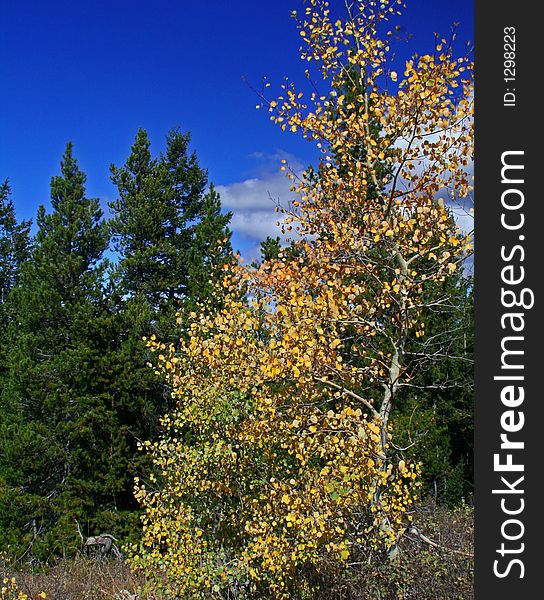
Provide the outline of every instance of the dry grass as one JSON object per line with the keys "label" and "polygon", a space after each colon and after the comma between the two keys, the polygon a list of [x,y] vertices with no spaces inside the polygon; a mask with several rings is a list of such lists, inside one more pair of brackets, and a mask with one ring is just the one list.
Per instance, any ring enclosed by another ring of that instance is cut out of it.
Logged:
{"label": "dry grass", "polygon": [[[467,506],[452,510],[428,504],[419,507],[414,515],[414,523],[436,546],[431,545],[412,534],[404,537],[400,544],[398,557],[392,561],[377,557],[351,557],[358,564],[343,572],[333,565],[328,573],[310,577],[319,591],[311,596],[311,600],[473,600],[473,509]],[[19,590],[33,600],[40,600],[40,593],[45,592],[48,600],[151,600],[156,598],[152,593],[137,593],[146,586],[143,578],[133,574],[123,561],[98,559],[79,555],[74,558],[60,560],[43,572],[38,570],[19,572],[0,567],[0,575],[16,578]]]}
{"label": "dry grass", "polygon": [[48,600],[131,600],[137,597],[138,588],[142,587],[144,582],[141,578],[132,573],[125,563],[115,560],[100,560],[82,556],[78,556],[70,559],[62,559],[45,571],[15,572],[8,573],[10,577],[15,577],[20,591],[26,594],[33,600],[40,600],[39,594],[44,591]]}
{"label": "dry grass", "polygon": [[416,536],[407,534],[400,540],[398,556],[393,560],[381,558],[370,560],[366,557],[359,557],[360,564],[345,573],[337,572],[322,579],[319,586],[320,592],[311,600],[474,600],[473,586],[474,572],[473,507],[463,506],[453,510],[428,504],[417,508],[414,515],[414,524],[434,545]]}

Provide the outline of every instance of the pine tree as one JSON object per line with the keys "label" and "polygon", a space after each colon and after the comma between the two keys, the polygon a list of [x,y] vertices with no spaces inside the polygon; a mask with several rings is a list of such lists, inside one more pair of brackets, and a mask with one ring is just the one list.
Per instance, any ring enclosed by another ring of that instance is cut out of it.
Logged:
{"label": "pine tree", "polygon": [[[7,365],[10,348],[8,341],[8,328],[13,320],[13,311],[9,300],[11,292],[18,283],[20,276],[21,265],[28,257],[30,250],[30,221],[25,221],[18,223],[15,215],[15,211],[11,198],[11,189],[7,179],[0,187],[0,390],[5,390],[7,383]],[[0,401],[0,538],[6,538],[2,525],[7,520],[13,520],[16,515],[16,500],[11,493],[6,481],[12,469],[12,461],[5,451],[5,441],[9,434],[10,429],[16,421],[17,415],[12,406]]]}
{"label": "pine tree", "polygon": [[116,250],[121,254],[117,272],[120,288],[125,296],[141,301],[147,307],[150,320],[154,319],[160,311],[172,306],[172,301],[182,302],[200,297],[210,278],[217,275],[230,253],[229,234],[227,227],[231,214],[221,214],[219,198],[212,185],[206,193],[208,180],[206,171],[200,168],[195,153],[188,154],[190,136],[174,129],[167,137],[166,153],[154,159],[151,155],[149,138],[144,130],[139,130],[129,158],[122,167],[111,166],[112,178],[119,190],[119,199],[109,204],[114,216],[111,223]]}
{"label": "pine tree", "polygon": [[28,257],[30,250],[30,221],[17,222],[14,206],[10,198],[11,189],[7,179],[0,187],[0,385],[4,388],[2,380],[5,374],[5,366],[6,360],[3,353],[7,350],[6,336],[7,327],[12,317],[8,302],[9,294],[19,281],[21,265]]}
{"label": "pine tree", "polygon": [[228,229],[228,223],[231,217],[231,213],[221,214],[220,197],[211,183],[209,189],[202,198],[196,223],[191,226],[191,245],[188,255],[188,277],[183,304],[193,306],[199,302],[217,303],[218,299],[214,295],[216,291],[214,285],[222,276],[223,267],[232,260],[232,253],[230,243],[230,233]]}
{"label": "pine tree", "polygon": [[0,472],[4,481],[0,498],[0,527],[4,544],[14,549],[31,545],[34,555],[44,557],[80,544],[75,521],[85,530],[93,529],[100,511],[116,510],[117,496],[130,484],[126,477],[126,433],[118,422],[118,409],[111,391],[111,371],[108,361],[110,350],[111,318],[103,297],[103,283],[106,265],[102,258],[109,241],[109,234],[97,199],[88,199],[85,194],[86,176],[79,168],[69,143],[61,162],[61,174],[51,179],[51,213],[40,207],[37,220],[38,230],[30,259],[22,267],[20,282],[9,296],[18,322],[9,328],[10,346],[2,404],[13,419],[3,423],[0,444]]}
{"label": "pine tree", "polygon": [[166,152],[157,157],[152,156],[147,131],[140,129],[137,134],[128,159],[122,167],[111,166],[112,180],[118,188],[119,198],[109,205],[113,215],[110,226],[119,260],[112,272],[113,291],[111,296],[117,315],[119,347],[117,355],[118,385],[123,396],[139,402],[141,418],[133,425],[135,436],[141,439],[153,439],[157,433],[158,421],[171,401],[171,392],[148,366],[149,355],[142,338],[154,334],[173,342],[177,339],[175,323],[177,310],[188,309],[198,302],[212,300],[213,282],[222,276],[223,265],[231,258],[230,235],[227,226],[231,214],[221,214],[219,197],[212,184],[207,190],[208,180],[206,171],[200,168],[195,153],[189,154],[190,135],[173,129],[166,138]]}
{"label": "pine tree", "polygon": [[[9,293],[18,282],[21,264],[28,258],[30,247],[30,221],[17,222],[14,206],[10,197],[11,189],[7,180],[0,185],[0,306],[3,311]],[[3,329],[6,324],[2,319],[1,325]]]}

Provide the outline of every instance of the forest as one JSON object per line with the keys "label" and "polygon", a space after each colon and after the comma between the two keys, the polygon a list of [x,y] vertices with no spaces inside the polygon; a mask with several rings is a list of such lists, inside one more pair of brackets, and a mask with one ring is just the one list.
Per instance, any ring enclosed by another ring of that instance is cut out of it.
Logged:
{"label": "forest", "polygon": [[[401,7],[397,2],[355,2],[343,20],[334,21],[324,0],[309,0],[305,13],[294,16],[302,41],[301,57],[328,91],[319,95],[308,85],[286,81],[276,97],[258,91],[259,108],[287,134],[301,135],[319,148],[320,160],[299,174],[286,162],[279,166],[291,180],[293,200],[278,210],[278,236],[261,240],[261,258],[247,265],[231,247],[230,217],[192,147],[190,134],[177,128],[166,133],[165,151],[155,153],[146,129],[137,130],[125,162],[109,169],[118,196],[106,206],[86,193],[87,178],[70,141],[50,182],[50,208],[40,207],[33,223],[16,219],[16,202],[8,178],[0,186],[0,568],[5,577],[0,598],[331,598],[472,598],[473,392],[473,282],[469,271],[473,237],[456,223],[454,204],[471,197],[473,83],[471,54],[456,55],[453,40],[438,38],[428,54],[415,55],[399,73],[391,52],[395,33],[386,29]],[[89,556],[84,542],[103,533],[113,537],[122,558]]]}

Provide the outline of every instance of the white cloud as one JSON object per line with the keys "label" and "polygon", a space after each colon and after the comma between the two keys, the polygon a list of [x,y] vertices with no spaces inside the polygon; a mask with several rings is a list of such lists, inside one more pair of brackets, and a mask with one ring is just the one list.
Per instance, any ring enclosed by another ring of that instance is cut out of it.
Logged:
{"label": "white cloud", "polygon": [[220,195],[222,207],[227,210],[232,211],[233,215],[230,226],[233,231],[254,243],[262,241],[268,236],[282,236],[280,227],[276,224],[281,218],[281,214],[274,211],[277,205],[287,207],[294,195],[290,190],[291,182],[280,169],[282,159],[286,159],[290,167],[296,171],[302,171],[302,164],[297,158],[282,152],[271,154],[256,152],[251,156],[259,161],[259,175],[242,181],[226,185],[217,185],[216,188]]}
{"label": "white cloud", "polygon": [[243,235],[251,240],[260,241],[264,240],[268,236],[274,237],[280,235],[281,237],[281,229],[276,225],[277,221],[277,214],[272,210],[258,210],[254,211],[233,212],[233,216],[230,225],[231,229],[235,232]]}
{"label": "white cloud", "polygon": [[[250,156],[258,162],[255,176],[226,185],[217,185],[216,190],[220,193],[222,208],[233,212],[230,227],[237,238],[243,241],[243,255],[249,260],[259,257],[259,245],[267,236],[285,238],[277,224],[281,220],[282,214],[275,211],[277,204],[286,208],[295,195],[290,189],[292,183],[280,169],[282,159],[286,160],[290,168],[300,174],[304,168],[301,161],[292,155],[279,151],[273,154],[255,152]],[[474,228],[474,218],[472,212],[472,199],[458,199],[453,202],[450,197],[448,203],[461,230],[466,233]],[[468,169],[471,174],[473,169],[472,163]],[[444,197],[443,192],[436,195]]]}
{"label": "white cloud", "polygon": [[453,214],[456,224],[464,235],[472,232],[474,228],[474,214],[471,197],[447,202]]}

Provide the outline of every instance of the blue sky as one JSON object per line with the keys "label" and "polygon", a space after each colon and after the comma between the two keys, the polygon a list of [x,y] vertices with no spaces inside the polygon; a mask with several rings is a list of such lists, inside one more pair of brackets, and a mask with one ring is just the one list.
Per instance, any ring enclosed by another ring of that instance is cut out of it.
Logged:
{"label": "blue sky", "polygon": [[[219,189],[226,207],[233,211],[234,246],[251,255],[261,239],[273,231],[274,215],[270,196],[287,201],[288,184],[279,172],[279,161],[284,157],[302,167],[313,160],[313,148],[298,137],[280,132],[268,119],[267,112],[254,110],[258,99],[243,78],[259,88],[263,77],[279,87],[284,74],[300,82],[304,67],[298,59],[299,35],[289,13],[304,6],[302,0],[209,0],[205,1],[169,0],[76,0],[5,0],[0,5],[0,180],[10,179],[18,218],[34,218],[38,206],[49,202],[49,179],[59,171],[59,161],[68,140],[74,142],[74,153],[88,177],[87,195],[100,197],[104,205],[116,195],[109,178],[109,164],[123,164],[139,126],[148,130],[154,152],[162,151],[165,134],[174,126],[191,132],[193,149]],[[401,23],[413,36],[405,52],[430,50],[434,31],[447,35],[454,20],[460,22],[458,37],[462,40],[473,39],[473,0],[411,0]],[[343,6],[343,0],[330,0],[333,8]]]}

